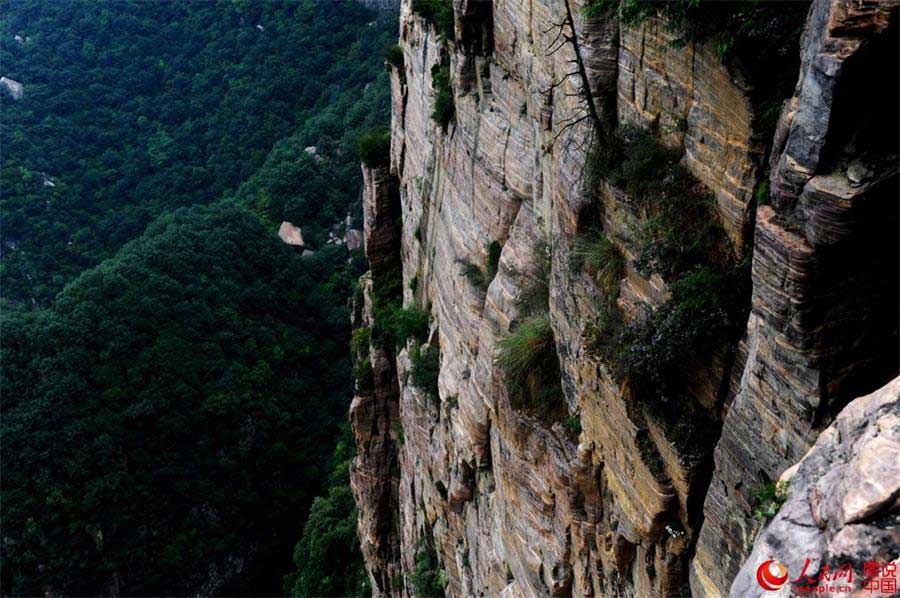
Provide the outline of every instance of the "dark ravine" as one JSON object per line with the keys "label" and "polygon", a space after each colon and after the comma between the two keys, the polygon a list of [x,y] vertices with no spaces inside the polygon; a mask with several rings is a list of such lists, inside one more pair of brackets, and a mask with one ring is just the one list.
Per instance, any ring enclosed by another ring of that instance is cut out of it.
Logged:
{"label": "dark ravine", "polygon": [[[900,439],[896,418],[897,383],[880,390],[884,407],[876,417],[855,398],[875,391],[897,376],[897,86],[879,80],[897,76],[898,2],[813,1],[786,70],[798,83],[786,93],[774,132],[762,124],[772,105],[755,70],[721,59],[710,41],[673,45],[677,36],[658,15],[628,26],[607,15],[584,18],[585,2],[453,1],[454,33],[447,36],[403,0],[399,19],[403,66],[391,65],[393,99],[390,165],[364,169],[366,253],[373,270],[363,277],[353,316],[356,330],[379,328],[377,303],[388,293],[410,310],[429,314],[429,330],[392,346],[372,341],[366,348],[373,378],[359,382],[350,415],[359,450],[350,475],[360,512],[359,536],[376,595],[422,596],[442,587],[451,596],[718,596],[744,593],[760,552],[793,565],[799,549],[818,555],[817,564],[854,557],[800,544],[783,553],[765,538],[790,532],[777,516],[769,526],[754,516],[754,491],[782,477],[834,425],[878,428],[892,450],[866,457],[887,473]],[[597,318],[609,299],[628,327],[684,307],[678,302],[687,274],[747,259],[738,323],[702,350],[688,346],[677,363],[678,390],[656,388],[595,350]],[[618,136],[596,136],[596,121],[625,132],[631,126],[648,128],[690,174],[692,193],[707,192],[722,239],[717,255],[703,255],[680,273],[663,272],[646,258],[647,222],[654,208],[640,197],[641,183],[610,171],[594,177],[597,143],[623,143]],[[514,406],[496,362],[497,343],[527,317],[521,299],[530,289],[536,246],[547,247],[550,262],[546,306],[558,357],[565,406],[551,419]],[[900,480],[890,476],[870,503],[885,559],[898,557],[897,504],[877,496],[896,496]],[[583,236],[599,229],[622,264],[613,290],[582,267]],[[440,352],[436,397],[412,382],[424,342]],[[798,495],[789,492],[787,506],[813,485],[825,493],[831,484],[813,451],[799,468]],[[454,115],[446,127],[432,118],[442,65],[448,65]],[[839,528],[827,528],[831,546],[864,546],[832,539]],[[502,247],[497,267],[491,267],[492,247]],[[561,28],[567,43],[554,42]]]}

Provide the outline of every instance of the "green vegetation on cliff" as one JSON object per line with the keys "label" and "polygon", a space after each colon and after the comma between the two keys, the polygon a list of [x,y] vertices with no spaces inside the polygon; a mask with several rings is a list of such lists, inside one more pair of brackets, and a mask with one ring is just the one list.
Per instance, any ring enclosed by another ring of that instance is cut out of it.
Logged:
{"label": "green vegetation on cliff", "polygon": [[532,245],[528,270],[514,274],[520,290],[517,302],[519,316],[512,326],[508,334],[499,340],[496,346],[495,364],[499,368],[511,405],[515,408],[550,421],[559,420],[566,416],[556,344],[549,314],[549,293],[551,258],[551,245],[549,240],[541,240]]}
{"label": "green vegetation on cliff", "polygon": [[331,459],[331,471],[328,478],[326,492],[314,500],[302,536],[295,549],[294,560],[296,571],[285,579],[285,594],[301,598],[316,596],[336,596],[365,598],[371,595],[371,587],[359,553],[359,541],[357,535],[357,512],[349,481],[349,471],[350,463],[355,454],[354,440],[348,425],[341,427],[341,438]]}
{"label": "green vegetation on cliff", "polygon": [[723,229],[712,195],[680,162],[681,152],[663,146],[653,130],[627,125],[612,133],[613,147],[595,147],[588,163],[588,184],[597,190],[603,180],[625,192],[638,217],[633,250],[637,254],[632,266],[646,278],[658,273],[668,284],[669,297],[659,306],[648,306],[627,321],[618,305],[619,283],[624,273],[623,256],[602,232],[586,233],[575,247],[576,267],[583,268],[597,280],[600,296],[594,319],[584,329],[586,348],[600,359],[614,378],[628,386],[632,398],[654,406],[671,442],[682,443],[695,442],[699,424],[709,416],[695,403],[687,389],[686,369],[690,364],[724,354],[741,333],[749,306],[749,263],[745,260],[739,263]]}

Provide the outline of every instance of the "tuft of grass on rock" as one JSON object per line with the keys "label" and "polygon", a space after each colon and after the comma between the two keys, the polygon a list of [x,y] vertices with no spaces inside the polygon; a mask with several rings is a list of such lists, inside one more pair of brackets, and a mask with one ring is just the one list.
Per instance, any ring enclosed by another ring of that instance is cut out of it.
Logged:
{"label": "tuft of grass on rock", "polygon": [[549,302],[549,281],[551,270],[551,255],[552,249],[550,241],[542,238],[536,241],[531,248],[529,266],[527,270],[516,274],[517,282],[520,292],[516,302],[519,312],[526,316],[534,314],[547,313]]}
{"label": "tuft of grass on rock", "polygon": [[764,520],[767,520],[775,516],[788,497],[789,485],[788,481],[777,481],[777,482],[760,485],[751,491],[754,501],[754,517]]}
{"label": "tuft of grass on rock", "polygon": [[602,231],[598,231],[580,236],[576,241],[573,252],[576,262],[582,266],[598,283],[608,297],[612,298],[618,296],[618,285],[624,275],[625,263],[622,253],[608,238]]}
{"label": "tuft of grass on rock", "polygon": [[562,405],[559,364],[554,337],[548,314],[544,313],[532,316],[514,328],[508,336],[499,341],[496,363],[502,374],[512,405],[539,414],[546,415]]}

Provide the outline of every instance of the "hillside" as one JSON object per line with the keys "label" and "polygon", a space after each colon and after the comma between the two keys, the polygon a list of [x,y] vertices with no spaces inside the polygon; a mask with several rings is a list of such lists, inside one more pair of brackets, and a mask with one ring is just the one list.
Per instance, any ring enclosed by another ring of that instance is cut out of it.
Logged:
{"label": "hillside", "polygon": [[[382,52],[394,35],[396,14],[374,12],[354,2],[295,2],[146,3],[3,2],[1,22],[3,75],[22,84],[21,97],[2,94],[2,337],[3,595],[261,595],[366,592],[345,465],[353,454],[343,422],[352,386],[348,302],[365,260],[345,242],[361,224],[357,138],[388,123],[389,91]],[[306,246],[287,246],[276,234],[283,219],[297,224]],[[329,577],[312,585],[301,580],[317,563]]]}
{"label": "hillside", "polygon": [[304,2],[220,2],[210,3],[136,2],[92,3],[23,1],[3,2],[0,23],[0,59],[6,76],[23,84],[23,98],[16,100],[2,94],[0,141],[4,147],[2,213],[3,299],[45,305],[83,269],[96,265],[138,234],[157,216],[176,208],[208,203],[235,189],[260,169],[276,142],[317,147],[345,183],[329,199],[328,222],[298,210],[287,215],[317,229],[342,221],[358,189],[353,162],[357,132],[385,123],[385,88],[368,84],[383,79],[381,53],[393,25],[353,2]]}

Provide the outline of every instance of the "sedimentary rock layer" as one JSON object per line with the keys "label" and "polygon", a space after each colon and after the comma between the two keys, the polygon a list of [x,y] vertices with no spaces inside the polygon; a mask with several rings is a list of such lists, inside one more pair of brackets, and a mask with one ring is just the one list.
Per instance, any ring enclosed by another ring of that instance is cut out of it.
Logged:
{"label": "sedimentary rock layer", "polygon": [[[427,343],[441,351],[437,397],[409,383],[418,340],[389,353],[371,348],[375,391],[359,393],[350,412],[360,451],[351,476],[360,511],[360,537],[376,595],[414,596],[426,553],[452,596],[626,595],[633,596],[724,595],[748,554],[760,522],[753,518],[752,488],[775,479],[805,453],[848,400],[878,387],[896,372],[896,150],[861,113],[853,85],[869,75],[871,52],[881,53],[896,33],[896,8],[885,2],[813,1],[800,50],[802,62],[795,94],[784,106],[774,139],[760,139],[759,108],[739,65],[723,64],[711,43],[673,44],[676,36],[659,16],[628,27],[608,15],[584,18],[584,0],[454,0],[454,32],[449,36],[402,1],[399,27],[403,66],[392,68],[392,143],[389,169],[365,170],[366,249],[372,268],[359,321],[372,325],[371,293],[380,276],[401,261],[404,302],[431,315]],[[587,176],[591,151],[599,138],[585,101],[586,88],[602,126],[645,125],[682,156],[681,163],[714,198],[715,216],[727,236],[722,250],[735,260],[751,259],[752,293],[744,338],[722,338],[716,350],[683,365],[686,389],[679,402],[643,402],[588,345],[585,334],[597,315],[604,291],[578,264],[578,236],[599,227],[624,258],[616,305],[627,322],[637,321],[670,299],[670,281],[638,264],[644,212],[624,188]],[[550,261],[548,310],[561,372],[563,404],[549,420],[514,406],[495,361],[497,343],[524,318],[521,301],[539,251]],[[445,105],[449,90],[454,116],[445,124],[433,117],[436,100]],[[489,264],[496,247],[501,248],[495,269]]]}

